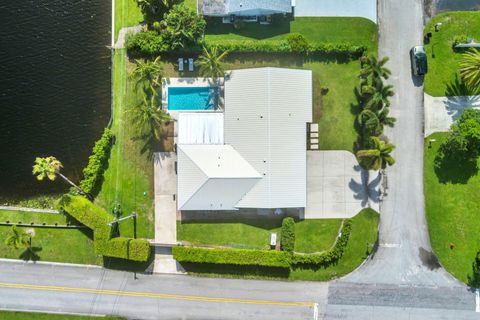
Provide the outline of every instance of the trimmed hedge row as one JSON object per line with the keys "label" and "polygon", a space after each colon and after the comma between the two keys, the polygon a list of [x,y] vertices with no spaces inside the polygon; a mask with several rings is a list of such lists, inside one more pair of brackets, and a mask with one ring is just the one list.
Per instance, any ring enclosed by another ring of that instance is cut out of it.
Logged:
{"label": "trimmed hedge row", "polygon": [[[318,54],[333,55],[339,55],[351,58],[360,58],[367,50],[366,46],[359,46],[348,43],[308,43],[306,42],[299,44],[299,38],[295,37],[290,37],[285,40],[265,40],[261,41],[245,40],[210,40],[204,43],[207,48],[216,47],[221,51],[226,51],[240,53],[253,53],[257,52],[264,53],[298,53],[310,55]],[[170,48],[164,43],[161,36],[156,31],[147,31],[129,35],[126,41],[126,47],[129,53],[153,56],[162,54],[172,52]],[[192,46],[178,50],[181,52],[201,54],[202,50],[201,46]]]}
{"label": "trimmed hedge row", "polygon": [[114,136],[112,132],[109,128],[105,128],[105,129],[101,137],[95,144],[93,148],[92,153],[89,159],[88,165],[84,168],[83,172],[84,178],[80,183],[80,188],[87,193],[92,194],[98,193],[101,183],[104,172],[110,155],[110,151],[113,144]]}
{"label": "trimmed hedge row", "polygon": [[280,267],[284,268],[308,266],[309,267],[326,267],[338,261],[343,255],[349,239],[352,221],[348,219],[344,221],[341,235],[332,249],[326,252],[318,254],[305,254],[291,253],[286,251],[264,250],[228,249],[215,249],[181,246],[172,248],[173,255],[174,259],[180,262],[237,265],[250,265],[272,267]]}
{"label": "trimmed hedge row", "polygon": [[281,240],[280,242],[282,251],[290,252],[290,253],[294,251],[295,245],[295,223],[294,219],[290,217],[287,217],[283,219],[281,229]]}
{"label": "trimmed hedge row", "polygon": [[271,250],[232,249],[213,249],[182,246],[172,247],[172,250],[174,259],[180,262],[206,263],[217,264],[242,265],[251,265],[271,267],[279,267],[288,268],[290,264],[289,256],[286,252]]}
{"label": "trimmed hedge row", "polygon": [[303,254],[294,253],[292,256],[292,265],[308,265],[316,267],[326,267],[332,264],[337,262],[343,255],[345,249],[348,243],[349,238],[351,229],[351,220],[345,220],[341,233],[341,235],[332,249],[328,251],[323,253]]}
{"label": "trimmed hedge row", "polygon": [[137,261],[147,261],[150,254],[150,243],[144,239],[136,239],[121,237],[111,238],[112,228],[107,224],[114,219],[103,209],[95,205],[87,199],[81,196],[64,195],[60,200],[58,204],[58,209],[67,213],[80,222],[93,230],[94,236],[94,244],[95,252],[99,255]]}

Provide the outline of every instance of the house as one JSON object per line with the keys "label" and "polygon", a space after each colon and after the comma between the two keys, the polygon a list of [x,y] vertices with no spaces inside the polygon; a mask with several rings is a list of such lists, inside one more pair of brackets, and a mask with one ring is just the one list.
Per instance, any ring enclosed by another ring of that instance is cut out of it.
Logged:
{"label": "house", "polygon": [[304,70],[277,68],[256,68],[231,71],[226,74],[224,87],[225,101],[225,112],[188,112],[179,114],[178,123],[177,169],[178,179],[177,184],[178,210],[236,210],[244,208],[271,209],[306,208],[306,141],[307,123],[312,122],[312,74],[310,70]]}
{"label": "house", "polygon": [[256,20],[257,17],[268,16],[275,14],[283,14],[292,13],[292,0],[197,0],[197,10],[199,14],[207,16],[228,17],[242,17]]}

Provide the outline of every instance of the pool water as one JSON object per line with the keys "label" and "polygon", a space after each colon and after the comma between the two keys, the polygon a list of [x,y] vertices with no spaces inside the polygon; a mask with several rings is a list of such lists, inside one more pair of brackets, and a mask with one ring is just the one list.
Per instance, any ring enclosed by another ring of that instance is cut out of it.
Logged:
{"label": "pool water", "polygon": [[168,110],[210,110],[215,108],[216,102],[217,93],[215,88],[209,87],[168,87]]}

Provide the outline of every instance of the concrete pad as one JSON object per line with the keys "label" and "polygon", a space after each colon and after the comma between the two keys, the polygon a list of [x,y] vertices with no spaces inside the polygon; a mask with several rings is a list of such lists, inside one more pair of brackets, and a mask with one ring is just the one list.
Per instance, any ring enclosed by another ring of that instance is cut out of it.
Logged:
{"label": "concrete pad", "polygon": [[318,132],[318,123],[311,123],[310,126],[310,132]]}
{"label": "concrete pad", "polygon": [[310,145],[310,150],[318,150],[319,149],[318,144],[314,144]]}
{"label": "concrete pad", "polygon": [[155,243],[162,244],[176,244],[176,202],[173,198],[173,195],[155,195]]}
{"label": "concrete pad", "polygon": [[355,157],[352,153],[345,151],[307,151],[307,206],[305,210],[305,219],[332,218],[347,218],[352,217],[364,208],[371,207],[379,212],[379,201],[380,177],[377,173],[372,171],[369,174],[360,167]]}
{"label": "concrete pad", "polygon": [[356,0],[296,0],[294,12],[295,17],[363,17],[377,23],[377,0],[364,0],[360,1]]}
{"label": "concrete pad", "polygon": [[310,141],[311,144],[318,144],[319,142],[318,138],[311,138]]}
{"label": "concrete pad", "polygon": [[449,130],[453,122],[462,114],[464,110],[469,108],[480,109],[480,96],[464,96],[442,97],[433,97],[427,94],[424,94],[425,127],[424,132],[425,137],[435,132],[445,132]]}
{"label": "concrete pad", "polygon": [[318,138],[319,136],[318,132],[311,132],[310,135],[311,138]]}
{"label": "concrete pad", "polygon": [[154,153],[154,175],[155,179],[154,183],[155,193],[155,243],[164,244],[176,244],[176,221],[177,211],[176,196],[177,182],[175,170],[176,154],[172,152]]}
{"label": "concrete pad", "polygon": [[176,194],[177,182],[177,177],[175,171],[176,154],[173,152],[162,152],[154,154],[154,187],[155,195],[171,195]]}
{"label": "concrete pad", "polygon": [[163,274],[182,274],[186,273],[184,269],[177,261],[173,259],[172,252],[171,248],[165,247],[155,247],[155,260],[153,272]]}

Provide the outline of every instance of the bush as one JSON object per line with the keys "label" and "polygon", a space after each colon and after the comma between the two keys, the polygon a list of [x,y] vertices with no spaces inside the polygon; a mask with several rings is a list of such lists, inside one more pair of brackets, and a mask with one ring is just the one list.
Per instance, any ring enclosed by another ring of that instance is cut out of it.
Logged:
{"label": "bush", "polygon": [[286,39],[289,46],[292,51],[293,52],[304,53],[308,51],[309,47],[309,45],[307,41],[304,36],[298,33],[290,33],[287,37]]}
{"label": "bush", "polygon": [[[243,53],[301,53],[311,55],[320,54],[339,58],[356,59],[362,56],[367,50],[365,46],[358,46],[347,43],[311,43],[304,47],[300,42],[296,48],[296,41],[294,45],[295,51],[291,46],[287,40],[265,40],[261,41],[243,40],[215,40],[204,43],[207,48],[217,47],[219,51],[225,51]],[[130,55],[142,55],[155,56],[174,51],[163,38],[161,34],[154,31],[147,31],[129,35],[126,41],[126,47]],[[202,51],[201,43],[181,47],[176,47],[177,52],[200,54]],[[303,51],[296,51],[301,49]]]}
{"label": "bush", "polygon": [[200,15],[197,15],[196,11],[182,4],[173,6],[173,7],[169,12],[164,15],[164,18],[161,22],[161,33],[163,38],[163,42],[168,46],[170,50],[174,50],[192,45],[198,44],[202,38],[206,25],[204,18]]}
{"label": "bush", "polygon": [[85,198],[81,196],[64,195],[60,200],[58,204],[58,209],[65,212],[89,228],[93,230],[94,236],[94,244],[95,252],[99,255],[137,261],[147,261],[150,254],[150,245],[148,241],[144,239],[134,239],[122,237],[111,238],[112,228],[107,224],[114,219],[103,209],[95,205]]}
{"label": "bush", "polygon": [[101,138],[96,142],[91,155],[89,159],[88,165],[84,168],[83,172],[84,178],[80,183],[80,188],[87,193],[92,194],[97,194],[101,185],[102,180],[104,172],[108,164],[110,153],[111,148],[113,144],[114,136],[110,129],[105,128],[104,132]]}
{"label": "bush", "polygon": [[337,239],[337,241],[332,249],[328,251],[323,253],[305,254],[301,254],[293,253],[291,261],[292,265],[305,265],[315,267],[327,267],[332,264],[337,262],[342,256],[348,243],[349,238],[351,229],[351,220],[347,219],[344,223],[341,234],[340,238]]}
{"label": "bush", "polygon": [[270,267],[279,267],[288,268],[290,264],[289,254],[280,251],[270,250],[233,249],[215,249],[192,247],[185,246],[185,247],[178,246],[172,248],[173,255],[174,259],[180,262],[201,263],[219,264],[238,265],[252,265]]}
{"label": "bush", "polygon": [[294,219],[290,217],[285,217],[282,222],[281,233],[281,247],[283,251],[290,252],[290,253],[294,251],[295,243],[295,223]]}

